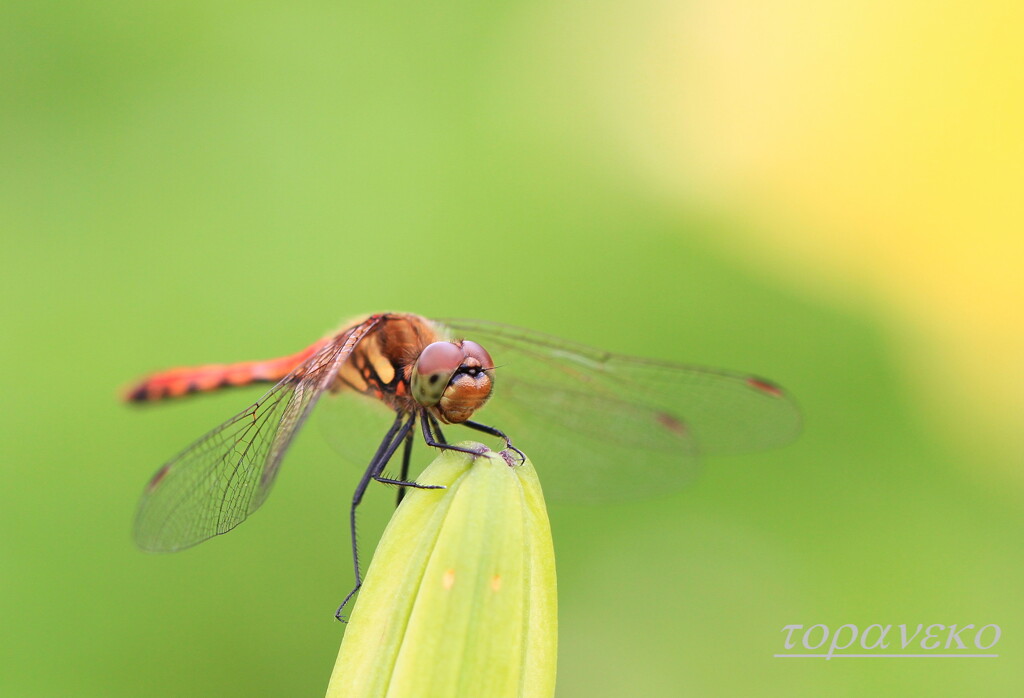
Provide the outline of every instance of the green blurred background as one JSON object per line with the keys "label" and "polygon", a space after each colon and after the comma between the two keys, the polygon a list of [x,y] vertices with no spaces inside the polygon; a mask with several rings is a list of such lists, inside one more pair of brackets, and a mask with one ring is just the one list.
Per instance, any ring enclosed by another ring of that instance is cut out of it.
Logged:
{"label": "green blurred background", "polygon": [[[1021,266],[1022,96],[1019,4],[982,4],[945,11],[923,2],[864,2],[848,8],[808,2],[573,2],[557,3],[169,2],[6,2],[0,8],[0,222],[3,238],[3,394],[0,424],[0,696],[321,695],[343,631],[331,613],[351,584],[345,505],[358,477],[312,428],[299,437],[265,510],[230,535],[177,555],[149,556],[135,550],[129,534],[136,499],[150,474],[181,447],[252,400],[246,391],[139,411],[118,403],[116,390],[143,372],[174,365],[262,358],[294,352],[351,315],[385,309],[499,320],[634,354],[748,370],[774,378],[794,391],[806,415],[799,442],[778,452],[709,461],[698,483],[660,498],[601,507],[551,506],[561,590],[559,696],[1011,695],[1024,682],[1021,429],[1024,398]],[[779,660],[785,624],[1000,624],[999,659]],[[392,493],[379,487],[365,505],[363,541],[370,549],[391,510]]]}

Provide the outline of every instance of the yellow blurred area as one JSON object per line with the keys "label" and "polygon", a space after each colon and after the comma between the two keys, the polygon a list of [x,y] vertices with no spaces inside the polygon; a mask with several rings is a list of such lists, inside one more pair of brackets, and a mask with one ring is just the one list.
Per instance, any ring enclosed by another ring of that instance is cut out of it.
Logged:
{"label": "yellow blurred area", "polygon": [[621,7],[576,4],[560,26],[581,28],[558,38],[587,37],[589,49],[551,42],[553,52],[569,57],[582,50],[593,60],[575,61],[559,79],[582,86],[578,108],[602,114],[605,133],[586,135],[612,141],[625,176],[675,205],[712,201],[730,216],[739,211],[749,238],[715,241],[759,266],[886,317],[925,409],[970,449],[1015,460],[1024,453],[1020,416],[1024,414],[1024,233],[1024,69],[1024,4],[897,2],[822,3],[803,0],[769,3],[722,0],[692,3],[657,2]]}

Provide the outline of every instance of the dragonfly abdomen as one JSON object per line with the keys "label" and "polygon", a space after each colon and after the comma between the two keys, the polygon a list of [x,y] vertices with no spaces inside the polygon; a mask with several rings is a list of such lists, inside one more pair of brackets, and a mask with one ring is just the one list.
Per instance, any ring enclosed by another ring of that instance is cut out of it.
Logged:
{"label": "dragonfly abdomen", "polygon": [[127,390],[124,395],[125,399],[132,402],[147,402],[179,397],[199,392],[207,392],[227,387],[241,386],[262,382],[278,382],[323,346],[326,340],[322,340],[296,354],[269,360],[177,368],[152,374]]}

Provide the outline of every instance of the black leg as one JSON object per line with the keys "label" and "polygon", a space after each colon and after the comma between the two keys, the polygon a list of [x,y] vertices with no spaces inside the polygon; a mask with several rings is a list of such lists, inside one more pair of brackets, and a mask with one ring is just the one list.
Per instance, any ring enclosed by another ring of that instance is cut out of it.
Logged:
{"label": "black leg", "polygon": [[375,481],[390,485],[395,485],[404,488],[429,489],[445,489],[447,486],[439,485],[428,485],[419,483],[412,481],[400,480],[379,476],[374,478]]}
{"label": "black leg", "polygon": [[437,441],[432,434],[428,416],[426,412],[421,413],[421,426],[424,439],[427,445],[445,450],[452,450],[466,453],[474,455],[481,455],[477,450],[450,445],[442,441]]}
{"label": "black leg", "polygon": [[463,425],[490,435],[504,440],[507,448],[518,454],[524,463],[526,459],[525,454],[513,445],[507,435],[503,432],[494,427],[471,421],[465,421]]}
{"label": "black leg", "polygon": [[[408,479],[408,475],[413,443],[413,437],[411,431],[406,438],[405,450],[404,448],[402,467],[400,477],[403,481]],[[404,487],[400,487],[397,492],[396,507],[401,504],[406,491]]]}
{"label": "black leg", "polygon": [[408,416],[399,412],[394,423],[385,436],[363,475],[354,493],[350,513],[350,521],[352,552],[355,575],[355,586],[335,612],[337,620],[343,620],[341,613],[344,607],[361,586],[362,578],[359,564],[356,531],[356,510],[364,495],[370,480],[377,478],[382,470],[401,443],[409,433],[415,421],[415,415],[409,416],[403,425],[402,421]]}
{"label": "black leg", "polygon": [[[403,429],[402,434],[405,439],[405,445],[401,475],[401,479],[397,479],[381,476],[383,465],[378,469],[372,479],[385,484],[396,485],[400,487],[400,492],[409,487],[421,489],[444,489],[444,486],[436,485],[425,485],[408,480],[408,471],[413,442],[411,428],[416,419],[416,415],[412,415],[409,422]],[[397,448],[397,444],[400,439],[396,439],[392,454]]]}
{"label": "black leg", "polygon": [[448,442],[441,430],[439,422],[433,414],[429,413],[428,414],[433,433],[439,442],[447,444]]}

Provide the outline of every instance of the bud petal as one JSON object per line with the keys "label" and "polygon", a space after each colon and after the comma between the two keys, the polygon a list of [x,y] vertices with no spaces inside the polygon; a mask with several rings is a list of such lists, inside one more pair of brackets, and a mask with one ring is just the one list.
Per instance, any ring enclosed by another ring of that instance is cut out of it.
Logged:
{"label": "bud petal", "polygon": [[[353,698],[376,696],[553,696],[555,683],[557,639],[557,607],[554,553],[542,491],[531,463],[512,466],[491,450],[478,456],[445,450],[417,479],[421,483],[446,485],[446,490],[410,490],[386,529],[369,568],[335,666],[326,696]],[[469,441],[459,446],[480,446]]]}

